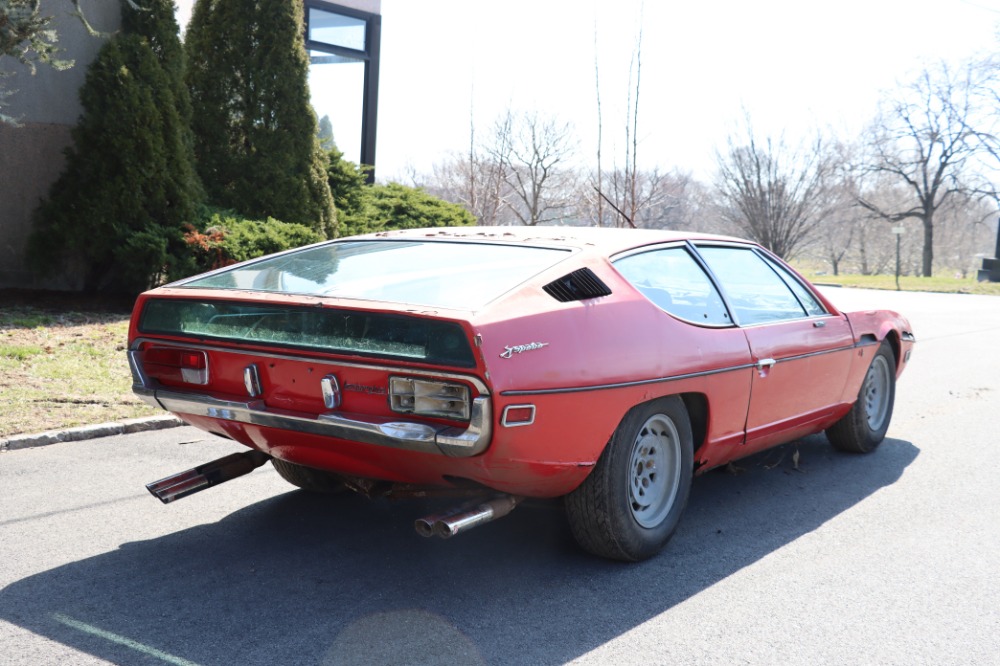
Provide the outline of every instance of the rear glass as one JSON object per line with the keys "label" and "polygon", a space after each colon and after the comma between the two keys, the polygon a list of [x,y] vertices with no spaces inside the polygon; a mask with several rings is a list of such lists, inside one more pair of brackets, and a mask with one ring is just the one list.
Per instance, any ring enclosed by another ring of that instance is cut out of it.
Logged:
{"label": "rear glass", "polygon": [[450,366],[474,367],[475,363],[468,339],[458,323],[401,315],[310,307],[206,301],[153,299],[145,304],[138,327],[142,333],[183,336],[203,340],[249,343],[364,356],[410,360]]}
{"label": "rear glass", "polygon": [[197,288],[239,289],[395,302],[430,307],[476,309],[486,304],[567,256],[568,250],[507,245],[424,241],[377,241],[367,240],[331,243],[273,257],[185,282],[178,286]]}

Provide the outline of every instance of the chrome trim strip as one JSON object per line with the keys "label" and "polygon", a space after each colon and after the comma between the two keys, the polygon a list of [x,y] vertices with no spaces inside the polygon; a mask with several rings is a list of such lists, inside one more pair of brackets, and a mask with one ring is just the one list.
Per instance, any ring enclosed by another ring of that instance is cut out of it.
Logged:
{"label": "chrome trim strip", "polygon": [[133,376],[133,392],[149,404],[174,413],[202,416],[236,422],[331,437],[374,445],[455,457],[468,457],[480,454],[488,447],[492,436],[492,408],[488,395],[473,399],[470,423],[466,429],[408,421],[382,419],[337,413],[322,413],[315,417],[270,409],[260,400],[243,402],[223,400],[206,395],[161,388],[144,373],[139,362],[137,350],[130,350],[128,356]]}
{"label": "chrome trim strip", "polygon": [[255,350],[248,350],[202,343],[192,340],[191,342],[140,337],[133,342],[131,349],[135,351],[141,343],[146,342],[164,346],[225,352],[251,355],[256,357],[324,363],[349,368],[357,368],[395,373],[403,372],[407,374],[435,378],[442,378],[468,382],[476,388],[480,395],[491,395],[488,387],[476,376],[451,372],[409,367],[405,365],[393,366],[354,362],[306,355],[284,354]]}
{"label": "chrome trim strip", "polygon": [[856,343],[854,344],[835,348],[816,351],[777,359],[778,363],[803,359],[811,357],[853,350],[861,346],[866,346]]}
{"label": "chrome trim strip", "polygon": [[[758,369],[758,362],[724,368],[649,379],[581,387],[502,391],[500,395],[505,397],[577,393],[598,390],[624,388],[683,380],[748,369]],[[851,345],[788,357],[775,360],[775,364],[821,355],[852,350],[866,345],[859,343]]]}
{"label": "chrome trim strip", "polygon": [[558,394],[578,393],[599,390],[631,387],[676,381],[719,374],[728,372],[756,368],[755,362],[720,369],[690,373],[672,376],[625,382],[578,387],[525,390],[514,390],[502,391],[500,395],[505,397],[510,396],[524,396]]}

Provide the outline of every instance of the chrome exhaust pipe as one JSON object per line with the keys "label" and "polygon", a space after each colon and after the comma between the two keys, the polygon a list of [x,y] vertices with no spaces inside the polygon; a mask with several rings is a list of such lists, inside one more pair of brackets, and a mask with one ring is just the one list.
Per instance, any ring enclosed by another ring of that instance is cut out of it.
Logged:
{"label": "chrome exhaust pipe", "polygon": [[444,512],[417,519],[414,524],[415,529],[419,535],[428,538],[435,535],[435,525],[439,522],[467,511],[477,505],[467,503]]}
{"label": "chrome exhaust pipe", "polygon": [[424,537],[437,536],[446,539],[473,528],[505,516],[511,512],[523,498],[514,496],[505,495],[472,507],[461,507],[449,512],[419,519],[414,523],[417,533]]}
{"label": "chrome exhaust pipe", "polygon": [[147,490],[165,504],[183,498],[200,491],[247,474],[266,463],[271,457],[259,451],[252,450],[244,452],[232,454],[146,485]]}

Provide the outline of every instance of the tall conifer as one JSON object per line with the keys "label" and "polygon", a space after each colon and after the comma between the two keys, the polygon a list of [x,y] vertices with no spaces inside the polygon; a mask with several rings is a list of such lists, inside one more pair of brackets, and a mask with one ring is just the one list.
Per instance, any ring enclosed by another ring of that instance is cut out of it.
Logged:
{"label": "tall conifer", "polygon": [[289,222],[304,223],[330,236],[335,235],[335,213],[325,173],[326,157],[318,143],[316,118],[310,103],[308,84],[308,59],[304,44],[302,0],[197,0],[186,37],[187,77],[193,108],[193,126],[199,172],[212,202],[254,218],[272,217]]}
{"label": "tall conifer", "polygon": [[172,254],[183,246],[183,224],[193,219],[202,194],[192,161],[193,155],[180,74],[184,67],[172,0],[144,0],[142,12],[123,4],[123,30],[104,45],[90,67],[80,94],[83,113],[72,133],[74,144],[67,152],[66,168],[36,213],[35,226],[29,244],[29,260],[42,274],[66,270],[88,290],[136,292],[149,287],[162,276]]}

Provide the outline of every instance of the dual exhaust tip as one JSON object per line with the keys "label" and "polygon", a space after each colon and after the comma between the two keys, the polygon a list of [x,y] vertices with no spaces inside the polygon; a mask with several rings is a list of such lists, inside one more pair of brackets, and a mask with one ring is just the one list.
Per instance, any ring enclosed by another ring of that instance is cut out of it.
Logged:
{"label": "dual exhaust tip", "polygon": [[[249,473],[267,462],[271,457],[259,451],[252,450],[233,454],[148,484],[146,488],[163,503],[169,503]],[[450,538],[460,533],[508,515],[522,500],[522,496],[502,495],[484,502],[467,504],[443,513],[429,516],[416,520],[414,526],[419,535],[426,537]]]}
{"label": "dual exhaust tip", "polygon": [[507,515],[517,506],[523,498],[509,495],[505,495],[476,505],[466,505],[445,513],[429,516],[416,520],[414,525],[418,534],[424,537],[431,537],[436,536],[446,539],[477,526],[487,523]]}

